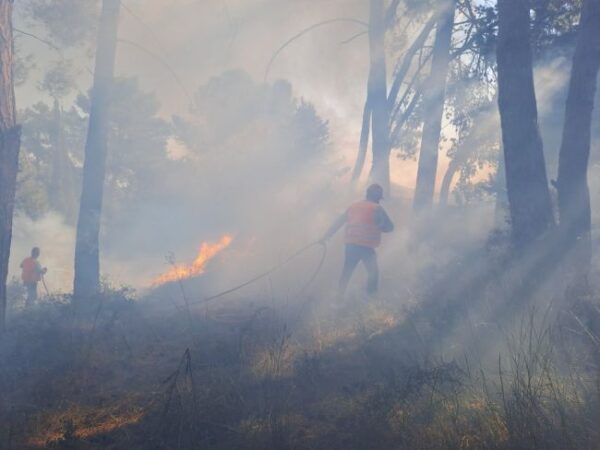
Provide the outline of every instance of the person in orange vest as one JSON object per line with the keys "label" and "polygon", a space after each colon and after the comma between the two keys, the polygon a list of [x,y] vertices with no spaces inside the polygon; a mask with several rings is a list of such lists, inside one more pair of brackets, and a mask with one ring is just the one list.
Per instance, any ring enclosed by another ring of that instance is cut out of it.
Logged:
{"label": "person in orange vest", "polygon": [[34,247],[31,252],[31,256],[24,259],[20,266],[22,270],[21,276],[23,283],[27,290],[26,307],[32,306],[37,300],[37,288],[38,282],[42,280],[43,275],[47,272],[47,268],[43,268],[38,260],[40,254],[40,250],[38,247]]}
{"label": "person in orange vest", "polygon": [[358,263],[362,261],[366,268],[368,276],[367,287],[367,292],[372,295],[378,291],[379,274],[376,251],[381,242],[381,234],[394,231],[394,225],[380,203],[383,198],[383,188],[377,184],[373,184],[367,188],[365,200],[354,203],[335,221],[321,240],[322,243],[331,238],[345,224],[345,260],[339,283],[339,294],[344,295],[352,275]]}

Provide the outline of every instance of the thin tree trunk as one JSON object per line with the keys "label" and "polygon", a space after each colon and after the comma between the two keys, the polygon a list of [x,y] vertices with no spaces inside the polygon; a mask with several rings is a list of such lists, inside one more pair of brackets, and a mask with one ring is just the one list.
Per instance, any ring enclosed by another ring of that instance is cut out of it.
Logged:
{"label": "thin tree trunk", "polygon": [[66,173],[63,169],[64,165],[63,161],[64,143],[62,131],[62,113],[58,99],[55,98],[53,108],[53,120],[50,140],[51,138],[52,157],[52,169],[49,187],[49,202],[51,207],[55,210],[64,214],[64,203],[66,199],[64,187]]}
{"label": "thin tree trunk", "polygon": [[584,0],[577,43],[574,56],[566,108],[564,127],[560,152],[557,185],[561,237],[567,251],[577,248],[584,250],[577,261],[584,273],[588,273],[591,262],[591,215],[590,196],[588,184],[588,163],[590,154],[592,118],[598,73],[600,66],[600,0]]}
{"label": "thin tree trunk", "polygon": [[450,188],[455,175],[458,171],[461,165],[453,160],[449,164],[447,169],[444,175],[441,186],[440,191],[439,203],[441,207],[447,206],[449,198]]}
{"label": "thin tree trunk", "polygon": [[[353,171],[351,180],[353,184],[357,182],[363,169],[368,147],[372,117],[372,106],[370,101],[371,91],[375,86],[371,81],[374,71],[379,69],[380,63],[374,65],[375,59],[371,57],[371,65],[368,84],[368,93],[364,108],[359,150]],[[394,78],[388,97],[388,117],[396,102],[401,85],[407,74],[413,59],[416,53],[424,44],[435,22],[432,18],[425,25],[423,29],[412,44],[405,53],[403,60]],[[386,15],[387,26],[393,17],[400,1],[394,1],[390,6]],[[376,41],[370,39],[371,47],[380,45],[384,47],[384,36],[377,36]],[[389,155],[389,149],[392,140],[388,137],[387,143]],[[383,56],[384,74],[385,72],[385,52]],[[371,14],[379,14],[372,10]]]}
{"label": "thin tree trunk", "polygon": [[371,182],[379,183],[388,194],[390,187],[389,159],[390,155],[389,132],[389,118],[390,112],[387,100],[387,86],[385,45],[384,0],[370,0],[370,21],[369,36],[371,71],[369,79],[369,95],[372,111],[372,152],[373,156],[370,177]]}
{"label": "thin tree trunk", "polygon": [[[412,61],[416,53],[424,44],[436,22],[435,17],[432,17],[424,26],[420,33],[406,52],[396,74],[388,95],[388,117],[396,102],[401,85],[406,77]],[[351,181],[353,184],[357,182],[363,169],[367,154],[372,116],[372,108],[369,100],[370,90],[374,87],[371,82],[371,77],[374,67],[372,67],[370,73],[368,94],[363,113],[359,150],[352,174]],[[393,144],[393,137],[388,137],[388,148]],[[410,105],[411,113],[415,102]],[[387,133],[394,134],[390,132],[391,123]],[[415,96],[415,101],[419,98]]]}
{"label": "thin tree trunk", "polygon": [[367,153],[370,134],[371,118],[372,114],[369,96],[368,92],[364,107],[359,147],[359,150],[352,175],[351,182],[354,186],[359,179],[363,169]]}
{"label": "thin tree trunk", "polygon": [[413,42],[404,55],[402,62],[398,68],[393,80],[388,97],[389,108],[392,110],[397,100],[400,89],[412,64],[413,59],[418,51],[423,48],[436,22],[434,15],[424,26],[421,32]]}
{"label": "thin tree trunk", "polygon": [[506,176],[504,152],[503,148],[501,146],[498,158],[498,166],[494,184],[494,189],[496,193],[494,213],[494,219],[495,227],[499,230],[506,230],[508,226],[509,212],[509,206],[506,185]]}
{"label": "thin tree trunk", "polygon": [[402,114],[397,120],[395,116],[392,120],[394,121],[394,125],[390,132],[390,146],[396,146],[401,131],[403,126],[408,120],[412,114],[422,96],[422,88],[420,85],[415,91],[413,96],[410,102],[402,113]]}
{"label": "thin tree trunk", "polygon": [[84,162],[82,192],[77,230],[75,258],[74,297],[79,298],[97,293],[100,287],[99,238],[107,151],[109,107],[115,60],[120,4],[120,0],[104,0],[98,38],[93,88]]}
{"label": "thin tree trunk", "polygon": [[64,125],[62,115],[62,110],[59,100],[55,98],[53,109],[53,121],[50,137],[52,153],[52,169],[48,195],[49,203],[52,209],[62,214],[69,223],[73,223],[76,218],[76,212],[74,192],[74,181],[73,166],[70,160],[65,142]]}
{"label": "thin tree trunk", "polygon": [[439,204],[442,208],[447,205],[449,198],[450,190],[455,174],[463,168],[481,145],[486,145],[486,140],[494,136],[496,130],[496,121],[489,116],[491,112],[496,110],[496,102],[490,102],[489,105],[481,106],[471,112],[471,119],[472,123],[466,133],[459,136],[456,149],[442,180],[439,197]]}
{"label": "thin tree trunk", "polygon": [[521,0],[498,0],[499,18],[499,31],[497,51],[499,94],[498,98],[505,158],[507,192],[509,201],[513,240],[518,250],[522,249],[543,235],[554,223],[541,137],[539,131],[536,98],[533,78],[532,57],[530,38],[530,17],[528,3]]}
{"label": "thin tree trunk", "polygon": [[61,156],[62,147],[61,146],[61,133],[62,121],[60,104],[57,98],[55,98],[53,103],[52,124],[50,136],[50,140],[52,151],[52,162],[51,177],[49,185],[49,202],[51,207],[61,212],[60,198],[62,193],[61,182],[63,175],[62,171]]}
{"label": "thin tree trunk", "polygon": [[451,43],[456,5],[456,0],[448,0],[445,5],[446,10],[441,13],[437,24],[436,35],[433,51],[431,75],[429,79],[428,88],[425,92],[424,115],[424,125],[418,167],[417,178],[413,205],[413,209],[418,212],[432,209],[437,170],[441,130],[445,100],[446,86],[449,66],[451,61]]}
{"label": "thin tree trunk", "polygon": [[16,121],[16,111],[13,76],[13,35],[12,20],[13,0],[0,0],[0,333],[4,332],[6,325],[7,294],[6,290],[12,233],[12,226],[18,168],[18,158],[20,147],[21,130]]}

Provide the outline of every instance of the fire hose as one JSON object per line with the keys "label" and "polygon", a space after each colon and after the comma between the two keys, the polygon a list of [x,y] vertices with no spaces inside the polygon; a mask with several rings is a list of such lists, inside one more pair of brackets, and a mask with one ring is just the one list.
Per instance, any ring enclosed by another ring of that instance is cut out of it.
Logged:
{"label": "fire hose", "polygon": [[308,280],[299,291],[297,295],[301,294],[307,290],[312,284],[317,277],[321,270],[325,261],[327,254],[327,247],[324,241],[319,241],[310,244],[304,247],[293,254],[280,263],[274,266],[270,269],[245,282],[214,295],[201,299],[196,300],[189,303],[191,305],[205,304],[242,289],[263,279],[280,270],[291,262],[310,250],[315,247],[321,247],[321,252],[320,259],[318,264]]}

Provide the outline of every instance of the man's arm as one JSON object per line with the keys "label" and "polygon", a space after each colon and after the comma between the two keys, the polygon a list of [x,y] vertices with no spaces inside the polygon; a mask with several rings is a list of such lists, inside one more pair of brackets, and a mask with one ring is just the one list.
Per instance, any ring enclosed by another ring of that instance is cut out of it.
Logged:
{"label": "man's arm", "polygon": [[394,231],[394,225],[385,210],[381,206],[377,212],[376,221],[380,231],[386,233]]}
{"label": "man's arm", "polygon": [[47,269],[43,267],[42,267],[40,262],[36,261],[35,267],[36,271],[39,275],[44,275],[47,273]]}
{"label": "man's arm", "polygon": [[343,214],[339,216],[336,220],[331,226],[322,238],[321,241],[325,241],[329,240],[332,236],[336,234],[339,229],[346,223],[347,219],[347,215],[348,214],[344,213]]}

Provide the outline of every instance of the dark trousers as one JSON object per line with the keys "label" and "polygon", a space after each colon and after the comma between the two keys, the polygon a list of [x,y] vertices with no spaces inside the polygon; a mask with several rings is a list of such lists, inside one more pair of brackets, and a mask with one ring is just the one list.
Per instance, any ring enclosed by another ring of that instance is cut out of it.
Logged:
{"label": "dark trousers", "polygon": [[23,284],[25,285],[27,291],[26,306],[29,307],[34,305],[37,300],[37,282],[28,282]]}
{"label": "dark trousers", "polygon": [[378,283],[379,275],[376,252],[373,248],[352,244],[346,244],[345,251],[345,259],[342,273],[339,284],[339,292],[343,295],[346,291],[353,272],[358,263],[362,261],[367,271],[368,276],[367,287],[367,293],[372,294],[378,290]]}

